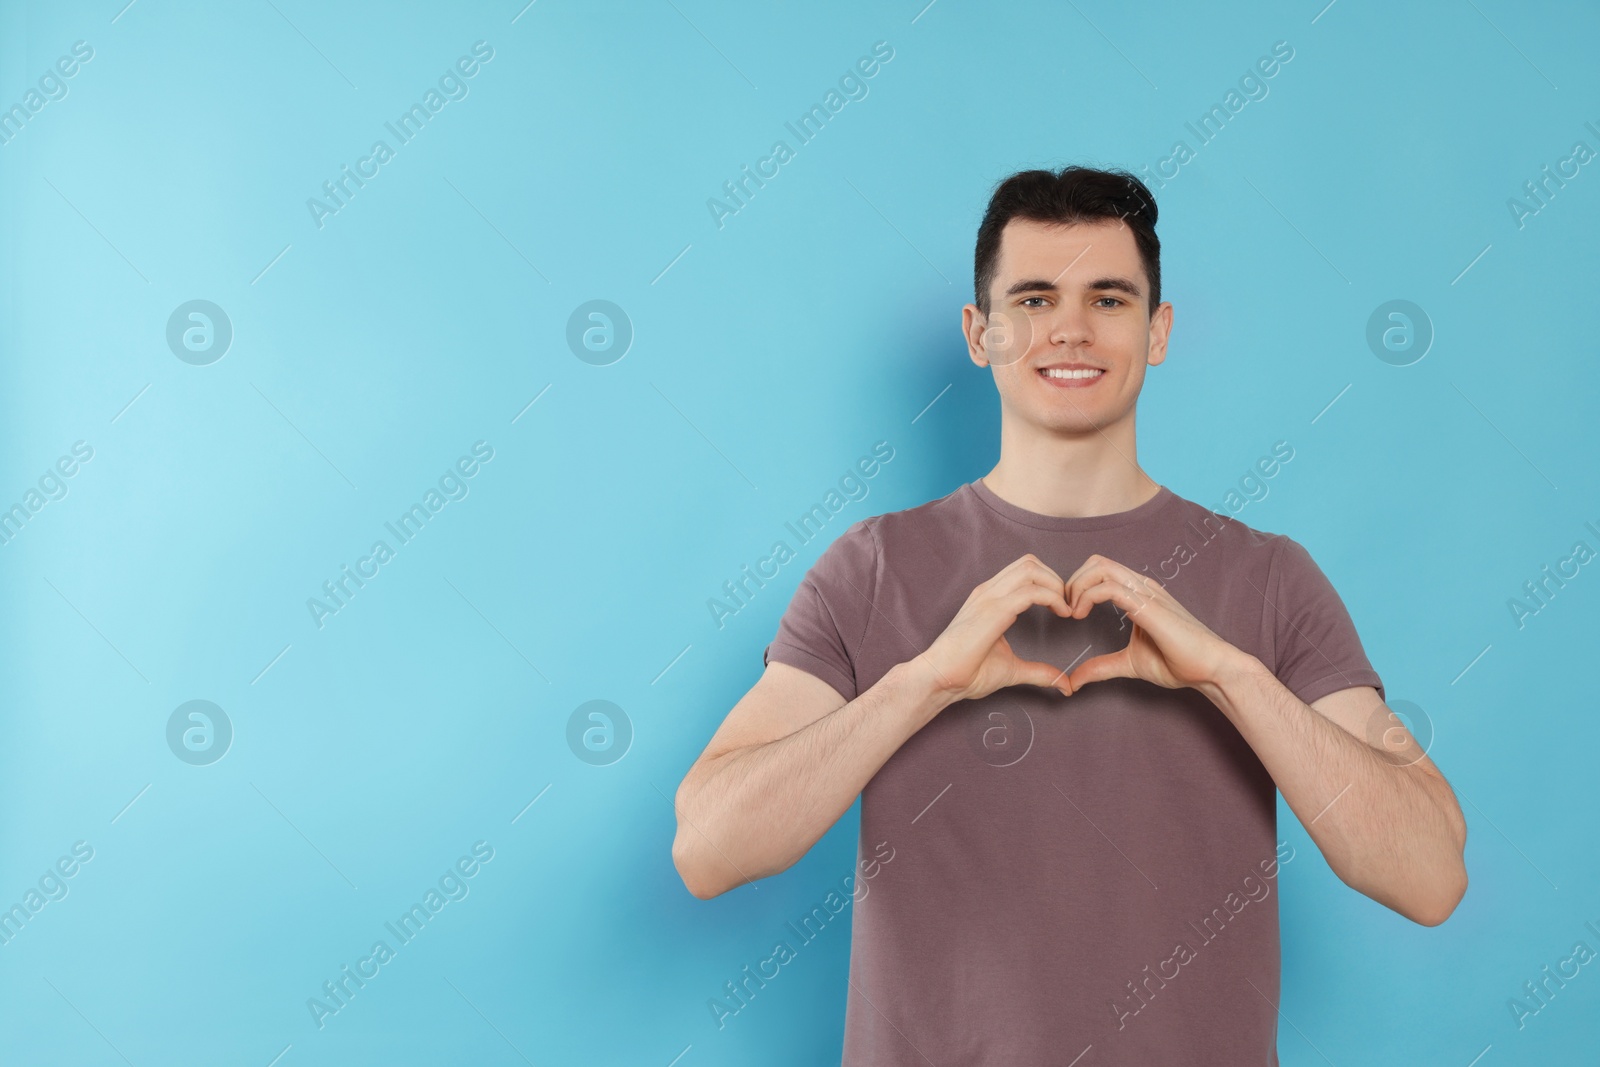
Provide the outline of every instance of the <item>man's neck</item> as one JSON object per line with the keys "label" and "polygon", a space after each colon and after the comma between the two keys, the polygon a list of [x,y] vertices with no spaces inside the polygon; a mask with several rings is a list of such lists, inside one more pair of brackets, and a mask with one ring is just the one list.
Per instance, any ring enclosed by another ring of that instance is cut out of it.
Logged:
{"label": "man's neck", "polygon": [[1126,424],[1080,436],[1058,436],[1030,427],[1019,433],[1003,429],[1001,456],[995,468],[982,478],[986,486],[1003,500],[1039,515],[1066,517],[1089,517],[1127,512],[1152,499],[1161,487],[1136,464],[1136,441],[1131,426]]}

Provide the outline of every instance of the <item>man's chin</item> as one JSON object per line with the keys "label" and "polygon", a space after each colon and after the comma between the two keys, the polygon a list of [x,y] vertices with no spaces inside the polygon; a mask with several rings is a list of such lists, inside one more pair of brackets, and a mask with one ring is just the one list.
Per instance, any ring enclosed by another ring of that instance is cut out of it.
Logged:
{"label": "man's chin", "polygon": [[1064,414],[1057,412],[1033,413],[1025,420],[1042,432],[1061,437],[1084,437],[1102,433],[1105,427],[1101,420],[1094,418],[1090,412],[1082,415],[1076,413]]}

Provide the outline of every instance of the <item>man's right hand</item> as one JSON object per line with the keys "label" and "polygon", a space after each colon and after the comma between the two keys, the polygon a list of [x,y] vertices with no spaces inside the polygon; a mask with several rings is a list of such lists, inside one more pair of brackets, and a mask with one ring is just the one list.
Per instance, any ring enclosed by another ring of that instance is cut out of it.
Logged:
{"label": "man's right hand", "polygon": [[1003,635],[1023,612],[1033,605],[1047,605],[1060,617],[1071,617],[1064,595],[1065,583],[1061,576],[1029,552],[974,589],[943,633],[911,662],[932,673],[934,682],[951,702],[984,697],[1003,687],[1019,684],[1031,684],[1072,694],[1064,668],[1018,658]]}
{"label": "man's right hand", "polygon": [[1019,660],[1003,636],[1023,611],[1035,604],[1048,605],[1058,616],[1069,617],[1063,578],[1030,553],[975,589],[947,628],[922,654],[896,665],[851,700],[808,672],[776,660],[731,712],[680,785],[674,803],[679,818],[672,859],[690,892],[703,900],[786,869],[798,861],[849,808],[880,768],[907,740],[955,700],[980,698],[1008,685],[1031,684],[1071,693],[1067,672],[1052,665]]}

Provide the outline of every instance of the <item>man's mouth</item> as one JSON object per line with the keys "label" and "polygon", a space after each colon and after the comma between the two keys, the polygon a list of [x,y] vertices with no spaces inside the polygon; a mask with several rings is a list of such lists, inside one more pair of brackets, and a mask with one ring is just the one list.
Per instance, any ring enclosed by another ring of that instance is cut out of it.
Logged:
{"label": "man's mouth", "polygon": [[1080,388],[1090,386],[1104,376],[1105,372],[1102,368],[1075,367],[1048,367],[1039,369],[1036,373],[1054,387],[1063,388]]}

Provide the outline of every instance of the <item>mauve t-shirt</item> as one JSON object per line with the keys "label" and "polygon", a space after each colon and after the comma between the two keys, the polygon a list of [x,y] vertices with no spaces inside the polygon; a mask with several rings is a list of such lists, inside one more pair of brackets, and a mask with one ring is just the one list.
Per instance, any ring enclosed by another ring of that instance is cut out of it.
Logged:
{"label": "mauve t-shirt", "polygon": [[[1259,759],[1222,712],[1197,690],[1115,678],[1089,684],[1072,696],[1023,684],[947,707],[892,754],[862,792],[858,854],[864,866],[886,842],[894,861],[878,865],[853,917],[843,1063],[848,1066],[1275,1064],[1280,955],[1276,875],[1294,851],[1277,840],[1275,785]],[[1041,516],[1001,499],[979,478],[937,501],[855,522],[828,546],[801,582],[764,657],[810,672],[850,700],[933,643],[975,587],[1029,551],[1066,578],[1095,552],[1150,576],[1223,639],[1258,658],[1304,703],[1356,685],[1383,689],[1341,599],[1305,548],[1286,536],[1261,532],[1162,488],[1131,511],[1092,517]],[[1119,611],[1105,602],[1077,621],[1031,606],[1005,635],[1019,657],[1065,667],[1126,645],[1131,630]]]}

